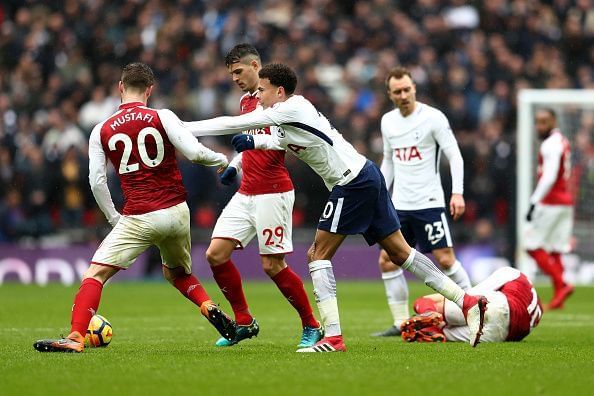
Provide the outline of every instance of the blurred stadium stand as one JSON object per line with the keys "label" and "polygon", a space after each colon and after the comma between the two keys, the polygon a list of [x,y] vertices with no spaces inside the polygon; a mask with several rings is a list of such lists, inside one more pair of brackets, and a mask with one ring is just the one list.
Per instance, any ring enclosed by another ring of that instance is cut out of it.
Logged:
{"label": "blurred stadium stand", "polygon": [[[74,1],[59,2],[3,0],[0,4],[0,243],[51,241],[76,242],[97,240],[108,229],[89,191],[87,179],[87,140],[93,126],[112,113],[120,102],[116,87],[122,65],[138,59],[153,66],[158,82],[150,106],[172,108],[182,119],[191,120],[226,114],[237,114],[240,90],[232,84],[222,61],[226,51],[239,42],[252,42],[261,52],[264,62],[285,62],[299,70],[299,92],[309,98],[361,152],[379,163],[382,149],[379,128],[380,115],[392,107],[385,96],[384,77],[390,68],[400,63],[411,68],[418,88],[418,100],[438,106],[448,116],[460,144],[465,161],[467,213],[462,221],[452,225],[457,243],[491,243],[500,255],[512,258],[515,230],[514,220],[516,93],[520,88],[594,88],[594,9],[590,0],[491,0],[487,1],[389,0],[355,1],[304,0],[198,1]],[[206,241],[218,214],[235,190],[219,184],[213,170],[179,160],[188,192],[196,241]],[[287,155],[287,162],[297,189],[294,218],[297,239],[308,240],[328,193],[319,179],[302,163]],[[579,144],[580,158],[594,159],[594,124],[584,125],[589,139]],[[202,143],[231,155],[227,138],[207,138]],[[122,205],[114,172],[110,176],[115,203]],[[443,167],[444,187],[449,188],[449,167]],[[594,175],[593,165],[587,171]]]}

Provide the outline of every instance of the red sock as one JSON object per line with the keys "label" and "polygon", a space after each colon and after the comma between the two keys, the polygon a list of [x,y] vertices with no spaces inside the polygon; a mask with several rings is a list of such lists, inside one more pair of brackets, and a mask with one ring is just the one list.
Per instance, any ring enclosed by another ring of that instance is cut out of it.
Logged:
{"label": "red sock", "polygon": [[432,312],[437,312],[437,308],[435,303],[432,299],[425,297],[421,297],[414,301],[413,308],[417,314],[421,314],[427,312],[434,311]]}
{"label": "red sock", "polygon": [[206,291],[195,276],[191,274],[183,276],[177,278],[173,281],[173,285],[187,298],[199,307],[201,306],[203,302],[210,299],[210,298]]}
{"label": "red sock", "polygon": [[[551,277],[555,291],[563,286],[562,272],[562,266],[560,272],[555,266],[553,256],[548,253],[542,249],[528,251],[528,253],[536,262],[541,271]],[[559,261],[560,263],[560,256]]]}
{"label": "red sock", "polygon": [[316,328],[319,327],[319,323],[315,318],[306,292],[300,277],[287,266],[277,274],[271,278],[285,297],[296,310],[299,313],[303,326],[308,326]]}
{"label": "red sock", "polygon": [[103,284],[99,281],[93,278],[87,278],[83,280],[75,297],[72,309],[71,326],[71,332],[77,331],[84,337],[88,328],[89,323],[92,317],[96,312],[98,308],[101,296]]}
{"label": "red sock", "polygon": [[237,269],[230,259],[223,264],[211,267],[213,274],[213,276],[219,287],[231,305],[237,324],[242,325],[247,325],[251,323],[253,319],[249,311],[248,305],[243,290],[241,277]]}
{"label": "red sock", "polygon": [[563,277],[564,267],[562,262],[562,258],[560,253],[550,253],[551,261],[550,261],[552,270],[555,274],[553,278],[553,282],[555,290],[558,290],[565,286],[565,281],[564,283]]}

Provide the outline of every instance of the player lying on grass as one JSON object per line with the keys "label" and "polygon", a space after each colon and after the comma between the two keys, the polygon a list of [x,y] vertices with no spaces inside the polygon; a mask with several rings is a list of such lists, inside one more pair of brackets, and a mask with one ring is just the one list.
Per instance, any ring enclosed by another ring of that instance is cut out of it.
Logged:
{"label": "player lying on grass", "polygon": [[[481,342],[519,341],[526,337],[539,322],[542,316],[542,308],[540,300],[534,288],[526,276],[518,270],[507,267],[496,271],[486,279],[467,292],[473,295],[483,295],[489,299],[489,308],[485,314],[485,324],[481,338]],[[454,341],[469,342],[468,328],[463,315],[459,307],[438,294],[433,294],[417,299],[414,304],[414,309],[417,314],[403,323],[401,327],[402,337],[405,341],[414,342],[435,342]]]}
{"label": "player lying on grass", "polygon": [[[156,245],[161,253],[164,277],[187,298],[199,307],[201,312],[215,327],[224,338],[233,339],[236,332],[235,323],[214,304],[192,271],[189,209],[186,203],[186,193],[177,164],[175,153],[176,149],[193,162],[210,166],[225,167],[229,162],[224,154],[216,153],[200,144],[169,109],[157,110],[145,107],[154,87],[154,75],[149,66],[141,63],[132,63],[124,67],[119,85],[122,102],[118,111],[93,129],[89,143],[89,179],[92,191],[99,206],[113,228],[96,251],[86,272],[72,307],[71,333],[65,338],[40,340],[34,343],[34,348],[42,352],[83,352],[85,336],[90,320],[99,307],[103,284],[120,270],[129,268],[138,256],[151,245]],[[122,215],[116,211],[107,184],[107,158],[111,161],[118,172],[125,201]]]}
{"label": "player lying on grass", "polygon": [[308,252],[309,270],[313,281],[315,294],[326,336],[312,347],[299,349],[300,352],[329,352],[346,350],[341,331],[336,293],[336,282],[330,261],[347,235],[362,234],[370,246],[377,243],[387,252],[392,262],[413,273],[426,284],[456,303],[462,310],[469,326],[471,345],[476,345],[480,338],[487,301],[484,297],[470,296],[437,268],[427,257],[411,248],[403,238],[398,218],[379,168],[357,151],[306,98],[294,94],[298,79],[292,69],[282,64],[268,64],[260,70],[259,98],[264,110],[233,117],[219,117],[215,119],[186,123],[195,135],[217,135],[237,133],[247,129],[277,126],[274,135],[251,135],[241,134],[233,137],[232,143],[238,152],[256,149],[286,150],[305,162],[322,178],[331,194],[321,216],[313,244]]}

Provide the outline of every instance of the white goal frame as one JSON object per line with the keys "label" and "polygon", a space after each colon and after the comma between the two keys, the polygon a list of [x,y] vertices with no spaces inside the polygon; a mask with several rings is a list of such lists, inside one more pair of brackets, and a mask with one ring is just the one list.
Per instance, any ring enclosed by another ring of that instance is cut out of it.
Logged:
{"label": "white goal frame", "polygon": [[535,150],[534,145],[536,141],[533,123],[533,110],[535,105],[545,106],[549,105],[553,107],[557,104],[569,104],[584,105],[589,108],[594,108],[594,90],[562,89],[523,89],[518,92],[518,101],[516,167],[517,176],[516,181],[516,231],[517,235],[516,256],[516,267],[523,271],[531,272],[531,267],[524,249],[525,216],[529,208],[529,199],[534,188],[535,173],[533,157]]}

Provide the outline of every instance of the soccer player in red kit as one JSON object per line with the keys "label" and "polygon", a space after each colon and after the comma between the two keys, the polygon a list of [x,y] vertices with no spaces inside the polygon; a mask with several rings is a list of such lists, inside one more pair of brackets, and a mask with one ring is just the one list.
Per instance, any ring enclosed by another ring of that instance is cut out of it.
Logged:
{"label": "soccer player in red kit", "polygon": [[[230,341],[223,337],[215,343],[219,346],[230,346],[258,334],[259,328],[257,321],[251,314],[243,291],[241,277],[231,258],[234,249],[244,247],[257,236],[263,269],[298,313],[301,319],[302,335],[298,347],[310,347],[323,337],[321,325],[315,318],[301,279],[286,263],[284,254],[292,252],[292,212],[294,201],[293,185],[284,162],[285,150],[254,150],[237,155],[221,175],[221,183],[228,185],[232,184],[240,169],[244,169],[240,188],[227,205],[216,223],[206,257],[212,269],[214,278],[232,307],[238,327],[235,339]],[[252,45],[244,43],[233,47],[226,56],[225,64],[234,81],[245,94],[240,99],[241,114],[262,110],[257,96],[259,84],[258,73],[261,67],[260,55]],[[254,135],[271,133],[271,127],[247,130],[243,133]]]}
{"label": "soccer player in red kit", "polygon": [[[117,112],[92,130],[89,142],[89,179],[92,191],[99,206],[113,228],[100,245],[84,275],[72,309],[71,332],[66,338],[40,340],[34,343],[34,348],[42,352],[82,352],[84,348],[84,337],[89,323],[98,308],[104,283],[120,270],[128,268],[142,252],[152,245],[156,245],[161,253],[164,277],[187,298],[199,307],[201,312],[225,338],[231,339],[235,337],[235,323],[214,304],[196,277],[192,275],[190,251],[191,247],[189,210],[186,201],[186,193],[177,164],[175,154],[176,149],[193,162],[210,166],[226,167],[228,163],[226,156],[212,151],[199,143],[171,110],[157,110],[145,107],[154,87],[154,76],[150,67],[141,63],[131,63],[124,67],[119,85],[122,102]],[[113,164],[119,175],[125,201],[122,215],[116,211],[107,184],[106,168],[107,158]]]}
{"label": "soccer player in red kit", "polygon": [[[481,342],[521,341],[537,326],[542,316],[542,307],[536,291],[526,276],[518,270],[506,266],[496,271],[485,280],[467,291],[472,295],[485,295],[489,301],[489,307],[485,314],[486,323],[482,331]],[[418,315],[412,317],[403,323],[401,327],[403,339],[409,342],[439,342],[450,341],[467,342],[470,335],[460,307],[438,294],[434,294],[417,299],[414,304],[414,308]]]}
{"label": "soccer player in red kit", "polygon": [[555,111],[548,108],[538,109],[535,115],[535,127],[539,137],[542,141],[538,155],[538,180],[537,185],[530,199],[530,208],[526,218],[528,223],[525,236],[525,247],[528,253],[536,262],[539,268],[553,280],[554,296],[546,308],[551,309],[559,309],[563,307],[565,301],[572,293],[574,289],[572,285],[565,283],[563,276],[563,266],[561,254],[570,251],[570,241],[573,225],[573,198],[569,185],[571,173],[571,151],[569,143],[557,127]]}

